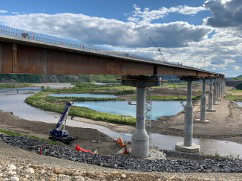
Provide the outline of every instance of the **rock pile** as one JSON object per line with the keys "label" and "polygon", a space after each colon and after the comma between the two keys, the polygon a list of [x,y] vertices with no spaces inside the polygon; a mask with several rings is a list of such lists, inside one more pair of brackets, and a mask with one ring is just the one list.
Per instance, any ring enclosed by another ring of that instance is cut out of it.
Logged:
{"label": "rock pile", "polygon": [[61,180],[69,181],[73,180],[78,181],[86,181],[105,180],[110,181],[117,180],[115,181],[122,180],[159,180],[160,177],[156,175],[145,174],[123,173],[115,171],[109,172],[103,171],[105,172],[93,171],[82,171],[70,168],[57,167],[53,167],[44,165],[33,165],[29,163],[12,163],[5,160],[1,160],[0,163],[1,164],[0,169],[0,180],[16,181],[31,181],[35,180],[42,181],[48,180],[49,181],[63,181]]}
{"label": "rock pile", "polygon": [[[42,154],[45,155],[54,157],[64,159],[91,164],[98,165],[104,167],[123,169],[129,170],[149,172],[206,172],[235,172],[242,173],[242,160],[238,159],[230,159],[222,158],[218,159],[192,160],[164,160],[160,159],[156,160],[152,160],[132,158],[131,156],[111,155],[103,155],[87,153],[80,153],[76,151],[66,147],[51,145],[39,140],[32,138],[3,135],[0,135],[4,142],[16,146],[20,147],[24,149],[34,151],[40,154],[40,147],[42,147]],[[14,174],[14,168],[12,165],[12,171]],[[28,171],[31,175],[31,171],[34,171],[30,169]]]}

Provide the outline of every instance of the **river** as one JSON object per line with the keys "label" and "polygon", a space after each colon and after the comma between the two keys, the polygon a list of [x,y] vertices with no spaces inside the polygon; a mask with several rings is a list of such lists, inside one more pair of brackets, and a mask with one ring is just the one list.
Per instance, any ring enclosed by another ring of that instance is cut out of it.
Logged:
{"label": "river", "polygon": [[[13,112],[13,114],[21,118],[34,121],[40,121],[48,123],[57,123],[60,115],[55,113],[48,112],[32,107],[28,105],[24,102],[25,98],[33,94],[28,94],[28,90],[21,91],[17,95],[15,90],[9,89],[4,90],[0,91],[0,101],[1,99],[0,109],[6,112]],[[193,139],[193,142],[199,144],[201,147],[201,152],[205,154],[217,154],[225,156],[228,155],[239,156],[242,152],[242,145],[233,142],[225,141],[210,139]],[[126,141],[131,141],[131,134],[127,133],[116,132],[102,126],[81,122],[71,120],[68,117],[67,125],[75,127],[90,128],[96,129],[101,132],[113,138],[122,137]],[[175,144],[183,140],[183,137],[170,136],[158,134],[151,134],[151,142],[152,146],[155,146],[161,149],[171,150],[175,150]],[[35,93],[39,90],[34,90]],[[33,93],[33,90],[29,91]]]}

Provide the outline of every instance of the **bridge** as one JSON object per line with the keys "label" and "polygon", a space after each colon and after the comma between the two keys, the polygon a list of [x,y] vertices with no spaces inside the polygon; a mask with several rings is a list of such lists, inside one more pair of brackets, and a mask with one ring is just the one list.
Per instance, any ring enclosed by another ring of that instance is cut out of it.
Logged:
{"label": "bridge", "polygon": [[203,90],[201,101],[201,109],[200,122],[206,122],[206,80],[210,79],[209,107],[209,111],[214,111],[213,106],[219,98],[224,88],[224,75],[195,68],[166,62],[162,62],[155,60],[113,50],[108,50],[97,47],[93,47],[74,40],[67,40],[55,37],[26,31],[0,25],[0,73],[3,74],[89,74],[108,74],[121,75],[123,84],[137,87],[137,95],[136,130],[132,137],[132,155],[136,157],[147,157],[149,154],[149,139],[145,127],[145,116],[146,88],[158,85],[160,85],[162,75],[178,75],[182,79],[188,81],[187,90],[187,103],[185,109],[185,131],[184,142],[176,144],[176,149],[189,152],[199,152],[200,146],[192,143],[193,127],[192,86],[192,82],[199,79],[203,80]]}

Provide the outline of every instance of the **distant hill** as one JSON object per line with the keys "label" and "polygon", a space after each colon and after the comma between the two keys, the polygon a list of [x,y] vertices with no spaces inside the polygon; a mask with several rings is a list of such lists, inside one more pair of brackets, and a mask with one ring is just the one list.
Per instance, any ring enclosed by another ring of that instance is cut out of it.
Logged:
{"label": "distant hill", "polygon": [[5,83],[11,82],[26,83],[32,83],[51,82],[63,83],[76,82],[101,82],[110,83],[119,82],[119,80],[117,80],[117,76],[111,75],[49,75],[29,74],[0,74],[0,82]]}

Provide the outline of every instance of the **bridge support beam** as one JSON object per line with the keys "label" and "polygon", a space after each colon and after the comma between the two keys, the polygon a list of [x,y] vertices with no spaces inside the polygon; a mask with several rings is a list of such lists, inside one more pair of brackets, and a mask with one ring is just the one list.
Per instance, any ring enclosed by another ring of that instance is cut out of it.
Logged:
{"label": "bridge support beam", "polygon": [[215,79],[213,84],[214,86],[213,95],[214,93],[213,101],[213,105],[218,105],[217,100],[217,79]]}
{"label": "bridge support beam", "polygon": [[200,145],[199,145],[192,143],[193,133],[193,112],[192,95],[192,84],[193,78],[188,78],[187,81],[188,81],[187,88],[187,102],[185,108],[185,112],[184,129],[184,142],[178,142],[175,147],[176,149],[177,150],[185,152],[191,152],[189,153],[199,152],[200,150]]}
{"label": "bridge support beam", "polygon": [[217,111],[213,109],[213,96],[214,98],[213,91],[213,80],[214,79],[210,78],[210,87],[209,91],[208,104],[208,108],[207,112],[215,112]]}
{"label": "bridge support beam", "polygon": [[146,130],[145,125],[145,113],[146,93],[146,87],[159,86],[160,84],[160,77],[154,76],[127,76],[122,78],[122,84],[125,85],[137,87],[137,92],[136,113],[136,127],[135,131],[132,136],[132,146],[131,155],[134,157],[140,158],[144,158],[149,156],[149,137]]}

